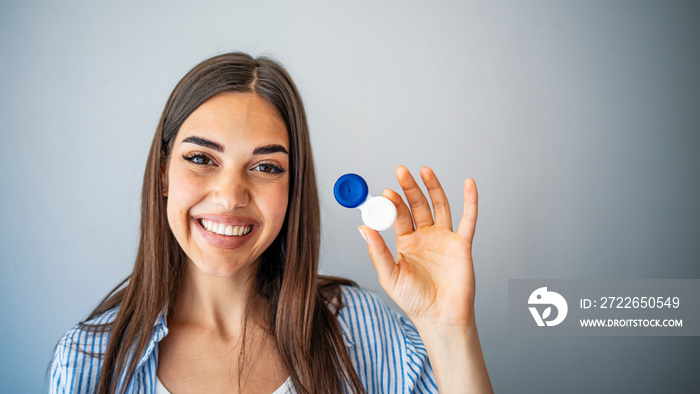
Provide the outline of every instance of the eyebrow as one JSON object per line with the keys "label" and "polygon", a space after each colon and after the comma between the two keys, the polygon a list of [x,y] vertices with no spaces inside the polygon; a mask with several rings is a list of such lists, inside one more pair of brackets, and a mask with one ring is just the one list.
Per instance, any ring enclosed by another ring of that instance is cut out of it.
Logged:
{"label": "eyebrow", "polygon": [[202,146],[208,148],[212,149],[218,152],[224,152],[224,147],[221,145],[213,141],[200,137],[195,136],[191,136],[186,138],[181,142],[183,143],[187,142]]}
{"label": "eyebrow", "polygon": [[254,149],[253,154],[255,155],[259,155],[270,154],[279,152],[284,153],[288,155],[289,154],[287,150],[284,146],[276,144],[271,144],[269,145],[261,146]]}
{"label": "eyebrow", "polygon": [[[181,143],[191,143],[215,150],[216,151],[222,153],[224,152],[224,147],[220,144],[202,137],[195,136],[191,136],[184,139]],[[288,155],[289,153],[287,149],[283,146],[278,144],[270,144],[255,148],[253,152],[254,155],[262,155],[276,153],[280,152]]]}

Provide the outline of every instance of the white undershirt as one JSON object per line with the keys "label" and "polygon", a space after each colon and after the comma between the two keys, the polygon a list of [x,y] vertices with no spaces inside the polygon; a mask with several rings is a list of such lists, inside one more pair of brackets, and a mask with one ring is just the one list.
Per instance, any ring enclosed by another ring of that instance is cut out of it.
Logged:
{"label": "white undershirt", "polygon": [[[275,390],[272,394],[296,394],[292,381],[290,376],[279,388]],[[172,394],[165,387],[157,376],[156,388],[155,393],[158,394]]]}

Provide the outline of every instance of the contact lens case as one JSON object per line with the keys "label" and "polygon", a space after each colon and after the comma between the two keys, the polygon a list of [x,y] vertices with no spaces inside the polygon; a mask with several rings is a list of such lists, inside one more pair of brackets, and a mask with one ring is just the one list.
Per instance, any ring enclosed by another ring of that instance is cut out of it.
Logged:
{"label": "contact lens case", "polygon": [[388,199],[382,196],[378,196],[374,197],[369,194],[369,189],[365,180],[357,174],[350,173],[342,176],[337,180],[334,186],[334,196],[338,203],[344,207],[349,208],[358,208],[362,213],[362,219],[365,225],[377,231],[383,231],[390,227],[395,221],[397,214],[394,204]]}

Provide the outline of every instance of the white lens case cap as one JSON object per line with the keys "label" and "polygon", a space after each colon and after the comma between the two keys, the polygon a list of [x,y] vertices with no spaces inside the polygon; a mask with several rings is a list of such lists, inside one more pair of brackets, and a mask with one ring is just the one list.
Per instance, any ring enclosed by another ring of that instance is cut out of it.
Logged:
{"label": "white lens case cap", "polygon": [[367,200],[363,204],[358,207],[362,213],[362,219],[365,225],[377,231],[382,231],[387,229],[392,226],[396,218],[397,212],[393,202],[383,196],[373,197],[369,196]]}

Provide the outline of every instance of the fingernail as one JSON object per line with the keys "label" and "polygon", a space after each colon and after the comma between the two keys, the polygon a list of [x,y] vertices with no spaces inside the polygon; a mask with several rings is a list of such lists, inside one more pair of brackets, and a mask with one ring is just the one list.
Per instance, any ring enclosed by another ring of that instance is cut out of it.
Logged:
{"label": "fingernail", "polygon": [[360,227],[358,227],[358,231],[359,231],[362,237],[365,241],[366,242],[367,242],[367,238],[363,231]]}

